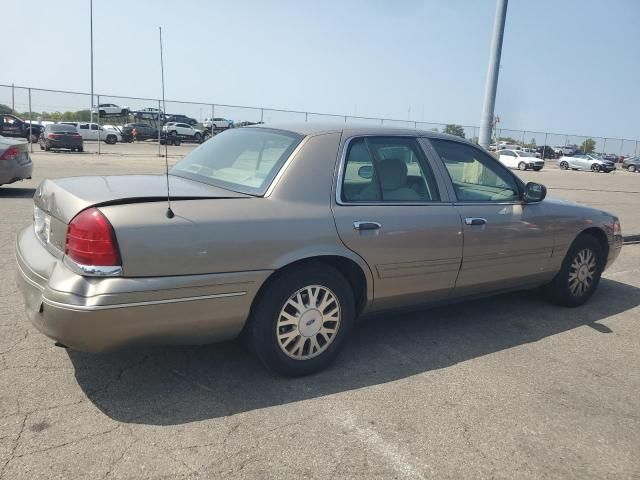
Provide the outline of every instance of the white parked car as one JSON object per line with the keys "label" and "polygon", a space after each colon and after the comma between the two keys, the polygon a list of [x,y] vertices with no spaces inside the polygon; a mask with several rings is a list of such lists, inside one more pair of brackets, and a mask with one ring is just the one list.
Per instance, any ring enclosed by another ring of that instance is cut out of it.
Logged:
{"label": "white parked car", "polygon": [[74,126],[82,137],[83,141],[91,140],[96,141],[101,140],[108,144],[114,144],[122,141],[120,132],[114,129],[108,129],[95,123],[85,122],[61,122],[59,123]]}
{"label": "white parked car", "polygon": [[523,170],[532,169],[539,172],[544,166],[544,161],[538,158],[532,153],[519,150],[505,150],[507,149],[498,151],[500,162],[509,168]]}
{"label": "white parked car", "polygon": [[191,126],[185,123],[170,122],[161,127],[164,133],[169,136],[176,136],[186,140],[193,140],[199,142],[202,140],[202,130],[195,129]]}
{"label": "white parked car", "polygon": [[152,108],[145,108],[137,110],[132,112],[136,118],[143,119],[149,119],[153,120],[164,119],[165,117],[164,113],[157,108],[150,107]]}
{"label": "white parked car", "polygon": [[523,152],[530,153],[534,155],[535,157],[540,158],[540,153],[536,152],[535,149],[525,147],[520,150]]}
{"label": "white parked car", "polygon": [[230,128],[233,126],[233,121],[223,118],[218,117],[216,118],[205,118],[203,125],[206,128],[217,130],[222,130]]}
{"label": "white parked car", "polygon": [[115,104],[106,103],[104,104],[100,104],[92,109],[92,113],[98,113],[100,117],[111,116],[126,116],[129,112],[129,108],[126,106],[119,106]]}

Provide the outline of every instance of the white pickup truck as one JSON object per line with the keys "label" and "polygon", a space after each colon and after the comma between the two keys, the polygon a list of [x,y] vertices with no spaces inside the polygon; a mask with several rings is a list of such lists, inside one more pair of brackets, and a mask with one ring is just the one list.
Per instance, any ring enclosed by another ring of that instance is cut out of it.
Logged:
{"label": "white pickup truck", "polygon": [[96,141],[101,140],[108,144],[114,144],[122,141],[120,132],[110,129],[105,128],[95,123],[85,122],[61,122],[59,123],[74,126],[83,139],[84,141],[91,140]]}

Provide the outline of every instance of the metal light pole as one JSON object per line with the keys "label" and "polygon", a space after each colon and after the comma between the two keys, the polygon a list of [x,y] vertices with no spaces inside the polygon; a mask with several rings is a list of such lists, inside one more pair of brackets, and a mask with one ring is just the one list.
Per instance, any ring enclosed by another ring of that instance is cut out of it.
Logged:
{"label": "metal light pole", "polygon": [[485,90],[484,102],[479,135],[479,144],[486,149],[488,149],[490,142],[497,87],[499,68],[506,16],[508,0],[497,0],[497,4],[490,55],[489,65]]}
{"label": "metal light pole", "polygon": [[90,115],[90,123],[93,123],[93,111],[94,89],[94,70],[93,47],[93,0],[90,0],[90,73],[91,77],[90,82],[91,86]]}

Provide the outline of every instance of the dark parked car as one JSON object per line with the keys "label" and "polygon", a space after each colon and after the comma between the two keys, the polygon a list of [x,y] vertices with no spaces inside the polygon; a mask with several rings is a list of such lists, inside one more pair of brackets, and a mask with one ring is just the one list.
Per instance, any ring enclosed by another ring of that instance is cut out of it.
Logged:
{"label": "dark parked car", "polygon": [[167,123],[171,122],[178,123],[186,123],[192,126],[193,126],[199,123],[196,119],[180,114],[169,114],[166,118]]}
{"label": "dark parked car", "polygon": [[630,172],[640,172],[640,156],[635,156],[637,157],[632,157],[624,159],[622,165],[622,169],[626,169]]}
{"label": "dark parked car", "polygon": [[83,152],[83,141],[82,137],[74,126],[63,124],[53,124],[51,125],[47,125],[40,137],[39,142],[41,150],[64,149],[76,150],[79,152]]}
{"label": "dark parked car", "polygon": [[0,114],[0,135],[7,137],[11,137],[24,138],[31,141],[33,143],[37,142],[40,135],[43,129],[41,125],[30,123],[10,114]]}
{"label": "dark parked car", "polygon": [[135,127],[136,133],[136,140],[140,141],[150,139],[158,139],[158,129],[144,123],[129,123],[124,125],[121,134],[123,142],[133,142],[133,130]]}
{"label": "dark parked car", "polygon": [[613,154],[604,154],[600,157],[604,160],[612,162],[617,163],[619,159],[617,155]]}
{"label": "dark parked car", "polygon": [[557,156],[553,147],[549,146],[540,146],[535,149],[536,152],[539,153],[541,158],[546,159],[555,159]]}

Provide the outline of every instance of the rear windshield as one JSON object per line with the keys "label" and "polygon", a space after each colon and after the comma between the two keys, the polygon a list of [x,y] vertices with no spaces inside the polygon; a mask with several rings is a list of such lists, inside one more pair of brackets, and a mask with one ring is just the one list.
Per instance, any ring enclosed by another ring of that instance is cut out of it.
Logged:
{"label": "rear windshield", "polygon": [[302,139],[302,136],[290,132],[261,128],[239,128],[218,134],[193,151],[172,168],[171,174],[210,184],[235,191],[255,195],[263,195],[281,167]]}
{"label": "rear windshield", "polygon": [[61,125],[53,125],[49,127],[49,130],[53,132],[77,132],[76,127],[75,127],[71,125],[59,124]]}

